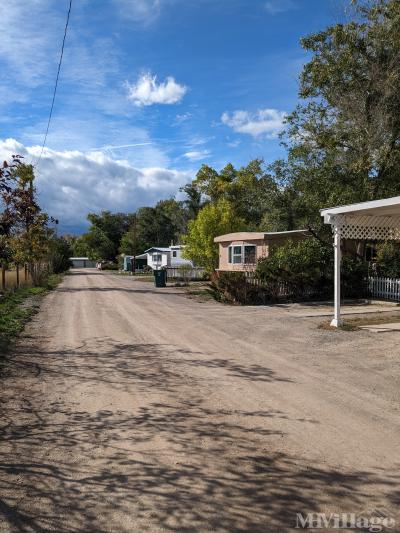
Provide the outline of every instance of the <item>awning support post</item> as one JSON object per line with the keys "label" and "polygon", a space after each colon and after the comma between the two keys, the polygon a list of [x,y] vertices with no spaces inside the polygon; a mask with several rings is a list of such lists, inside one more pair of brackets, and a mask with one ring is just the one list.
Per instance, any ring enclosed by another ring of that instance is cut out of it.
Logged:
{"label": "awning support post", "polygon": [[331,322],[331,326],[335,327],[339,327],[343,324],[340,313],[341,296],[340,292],[341,284],[341,241],[340,232],[337,227],[334,227],[334,317]]}

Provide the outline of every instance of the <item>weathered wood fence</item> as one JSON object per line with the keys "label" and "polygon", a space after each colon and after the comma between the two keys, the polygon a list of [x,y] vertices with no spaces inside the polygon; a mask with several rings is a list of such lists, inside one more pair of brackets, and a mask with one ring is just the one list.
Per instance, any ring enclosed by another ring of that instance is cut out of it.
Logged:
{"label": "weathered wood fence", "polygon": [[167,278],[171,279],[186,280],[201,280],[205,279],[206,275],[205,270],[199,267],[188,267],[167,267]]}

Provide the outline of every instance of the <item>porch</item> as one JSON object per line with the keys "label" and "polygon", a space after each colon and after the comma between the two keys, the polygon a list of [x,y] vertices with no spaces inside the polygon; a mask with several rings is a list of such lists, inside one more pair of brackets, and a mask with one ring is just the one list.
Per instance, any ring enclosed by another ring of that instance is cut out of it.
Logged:
{"label": "porch", "polygon": [[[362,240],[400,241],[400,196],[396,197],[330,208],[321,210],[321,214],[324,218],[324,222],[331,225],[334,237],[334,253],[335,257],[334,268],[335,273],[334,282],[334,316],[330,325],[337,327],[342,325],[341,310],[341,242],[342,238]],[[375,282],[371,282],[374,290]]]}

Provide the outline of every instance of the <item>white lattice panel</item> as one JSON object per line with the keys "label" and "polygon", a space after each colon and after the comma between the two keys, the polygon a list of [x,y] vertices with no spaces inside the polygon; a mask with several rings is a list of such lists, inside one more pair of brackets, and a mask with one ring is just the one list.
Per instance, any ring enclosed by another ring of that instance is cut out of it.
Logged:
{"label": "white lattice panel", "polygon": [[338,215],[332,217],[330,222],[333,230],[338,232],[342,238],[354,239],[377,240],[400,240],[400,217],[396,216],[378,216],[364,215],[352,216]]}

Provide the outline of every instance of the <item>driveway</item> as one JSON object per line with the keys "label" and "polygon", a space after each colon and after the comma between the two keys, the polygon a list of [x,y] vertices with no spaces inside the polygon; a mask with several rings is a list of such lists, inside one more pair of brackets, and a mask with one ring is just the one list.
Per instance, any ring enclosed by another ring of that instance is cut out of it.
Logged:
{"label": "driveway", "polygon": [[297,512],[387,514],[396,519],[400,531],[399,363],[400,359],[399,332],[384,333],[327,331],[316,328],[321,317],[299,316],[289,306],[239,307],[193,301],[176,288],[156,289],[149,283],[91,270],[78,270],[67,276],[57,290],[47,296],[12,357],[1,387],[0,531],[9,532],[275,532],[293,531]]}

